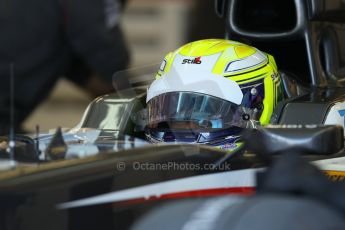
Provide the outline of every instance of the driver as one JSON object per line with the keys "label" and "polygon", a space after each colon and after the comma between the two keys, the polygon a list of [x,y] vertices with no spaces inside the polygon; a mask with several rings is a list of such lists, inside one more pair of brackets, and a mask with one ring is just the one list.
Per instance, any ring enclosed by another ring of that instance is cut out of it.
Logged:
{"label": "driver", "polygon": [[148,121],[145,132],[147,139],[153,143],[164,142],[195,143],[211,145],[229,151],[236,149],[242,144],[239,140],[241,129],[252,128],[259,123],[263,125],[268,124],[275,105],[284,97],[280,78],[274,58],[270,55],[250,46],[235,41],[219,39],[207,39],[193,42],[185,45],[178,49],[166,55],[157,73],[156,78],[149,87],[146,98],[148,114]]}

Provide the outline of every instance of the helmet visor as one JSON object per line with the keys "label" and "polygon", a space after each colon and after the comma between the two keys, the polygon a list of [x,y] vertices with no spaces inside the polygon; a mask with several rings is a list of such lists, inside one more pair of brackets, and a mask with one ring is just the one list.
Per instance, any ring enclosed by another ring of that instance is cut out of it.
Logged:
{"label": "helmet visor", "polygon": [[152,98],[148,103],[148,128],[159,128],[182,129],[219,129],[228,128],[234,126],[245,128],[253,127],[253,120],[257,119],[257,113],[256,109],[247,108],[213,96],[192,92],[169,92]]}

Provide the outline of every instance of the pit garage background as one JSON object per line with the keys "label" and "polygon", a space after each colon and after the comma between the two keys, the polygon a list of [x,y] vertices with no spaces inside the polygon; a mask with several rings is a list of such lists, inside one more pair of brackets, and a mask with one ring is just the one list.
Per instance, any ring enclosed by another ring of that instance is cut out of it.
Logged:
{"label": "pit garage background", "polygon": [[[224,38],[224,22],[216,16],[214,9],[214,0],[128,0],[126,8],[121,18],[121,22],[131,53],[131,61],[130,68],[157,63],[159,63],[166,54],[187,42],[203,38]],[[42,132],[59,126],[69,128],[77,124],[89,102],[92,100],[87,94],[71,83],[66,80],[61,78],[50,95],[34,112],[26,121],[24,125],[25,130],[32,133],[38,123]]]}

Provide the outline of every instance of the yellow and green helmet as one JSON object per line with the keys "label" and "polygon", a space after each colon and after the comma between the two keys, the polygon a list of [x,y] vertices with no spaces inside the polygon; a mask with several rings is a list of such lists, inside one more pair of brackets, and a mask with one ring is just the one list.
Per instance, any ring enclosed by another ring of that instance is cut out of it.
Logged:
{"label": "yellow and green helmet", "polygon": [[283,98],[283,94],[280,78],[274,58],[270,55],[250,46],[235,41],[220,39],[208,39],[189,43],[166,55],[156,75],[156,80],[149,86],[146,99],[148,112],[148,123],[146,131],[146,135],[150,141],[157,142],[182,142],[203,143],[231,149],[239,136],[239,132],[244,128],[252,127],[254,122],[259,122],[263,125],[268,124],[275,105]]}

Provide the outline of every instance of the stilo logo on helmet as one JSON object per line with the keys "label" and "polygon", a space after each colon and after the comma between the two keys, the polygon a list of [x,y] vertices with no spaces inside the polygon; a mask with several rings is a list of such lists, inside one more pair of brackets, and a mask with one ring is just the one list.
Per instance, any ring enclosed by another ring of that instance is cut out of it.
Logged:
{"label": "stilo logo on helmet", "polygon": [[201,64],[202,63],[201,58],[202,57],[197,57],[194,59],[183,59],[182,65],[183,64]]}

